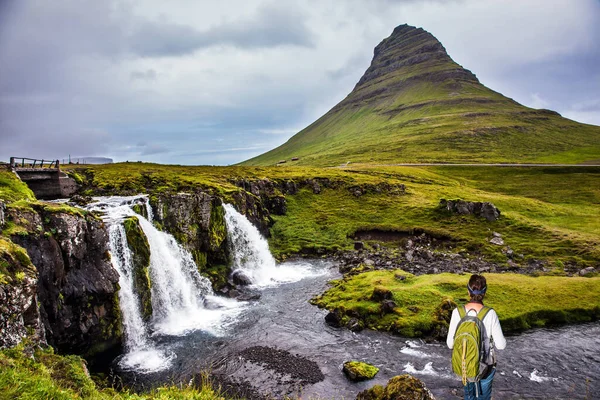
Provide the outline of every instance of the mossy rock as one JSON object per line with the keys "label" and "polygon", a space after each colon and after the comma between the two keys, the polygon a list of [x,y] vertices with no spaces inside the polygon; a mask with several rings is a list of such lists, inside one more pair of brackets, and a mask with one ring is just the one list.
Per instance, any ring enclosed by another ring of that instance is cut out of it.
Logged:
{"label": "mossy rock", "polygon": [[407,374],[404,375],[396,376],[390,379],[385,387],[378,385],[376,385],[370,389],[361,392],[357,395],[356,400],[436,400],[428,389],[427,389],[422,381]]}
{"label": "mossy rock", "polygon": [[138,203],[131,206],[132,210],[136,213],[142,216],[147,219],[148,217],[148,215],[146,207],[143,205]]}
{"label": "mossy rock", "polygon": [[392,291],[385,287],[381,286],[376,286],[373,290],[373,292],[370,298],[371,300],[375,301],[390,300],[394,297]]}
{"label": "mossy rock", "polygon": [[367,363],[356,361],[349,361],[344,363],[343,367],[343,371],[347,378],[352,381],[362,381],[371,379],[379,372],[379,368],[376,367]]}
{"label": "mossy rock", "polygon": [[138,296],[140,309],[143,319],[147,321],[151,318],[152,314],[151,287],[151,281],[149,272],[150,260],[150,247],[146,236],[141,228],[137,217],[132,216],[124,220],[124,224],[128,245],[133,255],[133,268],[134,289]]}

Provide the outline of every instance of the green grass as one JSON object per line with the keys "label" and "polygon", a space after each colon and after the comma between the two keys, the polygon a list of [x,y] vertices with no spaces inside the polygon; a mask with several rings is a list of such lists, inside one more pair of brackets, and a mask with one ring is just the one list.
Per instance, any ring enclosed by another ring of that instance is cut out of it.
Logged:
{"label": "green grass", "polygon": [[87,373],[84,360],[77,356],[62,356],[54,354],[51,348],[47,350],[36,350],[32,357],[27,356],[22,345],[15,348],[0,351],[0,399],[21,399],[26,400],[42,399],[65,400],[69,399],[126,400],[166,400],[170,399],[191,400],[224,400],[223,395],[206,381],[200,382],[199,387],[184,385],[180,387],[176,386],[161,387],[148,393],[138,394],[101,387],[92,380]]}
{"label": "green grass", "polygon": [[[122,163],[98,166],[79,167],[75,170],[85,178],[84,184],[89,193],[102,194],[151,193],[206,190],[230,202],[232,194],[241,190],[232,183],[241,179],[252,180],[268,179],[275,182],[293,181],[302,188],[294,195],[286,195],[287,213],[282,216],[273,215],[274,222],[269,240],[272,252],[280,259],[295,253],[324,253],[353,247],[353,234],[359,230],[377,229],[390,231],[409,232],[419,229],[435,235],[453,239],[455,250],[483,256],[502,263],[508,261],[501,248],[489,243],[492,230],[501,233],[506,243],[517,253],[525,256],[524,262],[533,259],[546,259],[551,265],[557,261],[585,266],[600,263],[600,167],[562,168],[440,167],[385,167],[355,166],[351,168],[209,167],[192,167],[137,163]],[[442,198],[493,202],[502,212],[501,220],[490,222],[477,218],[446,214],[436,208]],[[331,185],[315,195],[303,181],[316,178],[327,179]],[[406,194],[391,194],[384,190],[379,193],[372,188],[384,185],[395,186],[406,185]],[[353,187],[364,188],[366,193],[358,198],[350,192]]]}
{"label": "green grass", "polygon": [[7,202],[11,202],[21,200],[25,200],[32,201],[36,199],[32,191],[28,188],[26,184],[19,179],[14,173],[7,169],[0,166],[0,200]]}
{"label": "green grass", "polygon": [[[352,311],[360,315],[366,327],[378,330],[395,332],[405,336],[414,337],[429,335],[448,323],[441,317],[444,313],[441,305],[454,303],[463,304],[467,298],[466,284],[469,275],[443,274],[415,276],[396,269],[396,271],[375,271],[363,273],[332,282],[332,287],[314,300],[315,304],[330,310],[340,308],[346,312]],[[498,314],[504,332],[509,333],[554,324],[586,322],[600,318],[600,278],[530,277],[517,274],[485,274],[489,287],[485,300],[485,304],[494,308]],[[392,291],[394,301],[397,305],[393,313],[382,315],[379,302],[371,300],[374,288]],[[405,276],[404,280],[398,279],[398,275]]]}

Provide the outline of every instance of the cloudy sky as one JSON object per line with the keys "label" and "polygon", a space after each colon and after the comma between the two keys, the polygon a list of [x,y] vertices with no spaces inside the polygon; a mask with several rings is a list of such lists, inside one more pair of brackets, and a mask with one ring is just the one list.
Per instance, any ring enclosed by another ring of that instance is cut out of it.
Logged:
{"label": "cloudy sky", "polygon": [[0,0],[0,161],[15,156],[58,158],[85,156],[107,156],[117,161],[138,160],[166,163],[228,165],[254,156],[281,144],[347,96],[371,61],[374,47],[398,25],[406,23],[424,28],[434,34],[457,62],[475,73],[484,84],[530,107],[553,109],[574,120],[600,125],[600,0],[278,0],[223,0],[218,2],[205,0]]}

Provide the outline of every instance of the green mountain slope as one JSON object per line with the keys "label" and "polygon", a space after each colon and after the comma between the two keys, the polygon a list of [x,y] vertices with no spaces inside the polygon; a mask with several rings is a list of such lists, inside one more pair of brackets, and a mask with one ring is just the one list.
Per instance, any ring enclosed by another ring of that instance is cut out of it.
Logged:
{"label": "green mountain slope", "polygon": [[[557,112],[528,108],[482,85],[476,76],[453,61],[439,41],[423,29],[401,24],[376,47],[371,65],[349,95],[323,116],[279,147],[242,163],[244,165],[272,165],[283,159],[289,164],[328,166],[344,163],[464,162],[514,162],[585,163],[600,162],[600,127],[578,123],[562,117]],[[297,161],[289,161],[294,157],[299,157]]]}

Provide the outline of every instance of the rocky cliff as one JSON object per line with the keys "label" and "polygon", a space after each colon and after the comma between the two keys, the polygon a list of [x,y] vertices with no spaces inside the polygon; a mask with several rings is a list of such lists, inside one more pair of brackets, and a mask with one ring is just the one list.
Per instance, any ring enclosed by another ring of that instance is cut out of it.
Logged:
{"label": "rocky cliff", "polygon": [[38,274],[37,285],[30,290],[37,293],[40,317],[44,327],[47,342],[62,352],[82,354],[90,356],[120,345],[122,336],[121,316],[118,303],[118,274],[111,264],[107,229],[101,221],[90,215],[64,211],[49,211],[39,205],[32,208],[9,208],[8,219],[14,224],[19,224],[19,232],[11,236],[13,242],[25,249]]}

